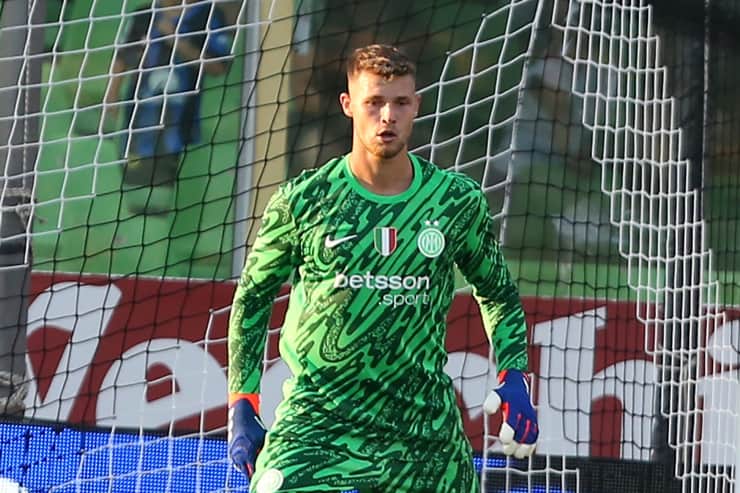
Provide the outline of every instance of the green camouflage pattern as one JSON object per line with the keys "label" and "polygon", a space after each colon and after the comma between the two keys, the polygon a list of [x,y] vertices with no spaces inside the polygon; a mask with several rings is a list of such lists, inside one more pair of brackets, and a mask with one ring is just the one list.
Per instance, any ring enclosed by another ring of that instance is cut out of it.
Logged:
{"label": "green camouflage pattern", "polygon": [[[258,475],[270,468],[279,469],[293,487],[318,483],[339,485],[326,470],[342,471],[343,461],[355,464],[352,487],[363,478],[375,482],[380,463],[445,463],[462,454],[470,460],[472,452],[464,433],[452,381],[443,370],[448,356],[445,348],[446,318],[455,292],[454,269],[456,264],[473,288],[499,368],[527,369],[526,328],[519,296],[506,267],[494,234],[487,202],[477,183],[464,175],[443,170],[413,154],[414,178],[406,192],[391,196],[375,195],[360,185],[349,170],[347,157],[337,158],[282,185],[267,205],[260,231],[249,254],[235,294],[229,329],[229,392],[259,393],[267,325],[273,301],[281,286],[293,275],[289,306],[280,337],[280,354],[294,375],[284,385],[284,397],[258,464]],[[373,461],[364,469],[355,461]],[[443,491],[470,491],[464,487]],[[323,478],[320,482],[313,475],[319,471]]]}

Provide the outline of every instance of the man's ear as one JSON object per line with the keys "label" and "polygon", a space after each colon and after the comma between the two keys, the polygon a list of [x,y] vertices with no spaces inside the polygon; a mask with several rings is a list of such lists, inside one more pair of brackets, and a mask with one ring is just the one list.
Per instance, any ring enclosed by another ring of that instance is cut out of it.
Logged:
{"label": "man's ear", "polygon": [[350,105],[350,101],[351,101],[349,93],[345,92],[342,92],[339,97],[339,101],[342,108],[343,112],[347,117],[352,118],[352,111]]}

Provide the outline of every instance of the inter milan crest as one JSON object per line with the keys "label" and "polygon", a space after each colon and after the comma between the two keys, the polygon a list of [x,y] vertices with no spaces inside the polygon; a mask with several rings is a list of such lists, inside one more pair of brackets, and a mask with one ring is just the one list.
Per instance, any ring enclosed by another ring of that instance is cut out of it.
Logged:
{"label": "inter milan crest", "polygon": [[374,248],[383,256],[390,256],[397,247],[397,229],[393,227],[376,227],[374,230]]}
{"label": "inter milan crest", "polygon": [[427,221],[425,223],[425,227],[419,234],[417,240],[417,245],[420,252],[425,256],[429,258],[434,258],[440,255],[444,249],[446,243],[445,236],[439,228],[439,221]]}

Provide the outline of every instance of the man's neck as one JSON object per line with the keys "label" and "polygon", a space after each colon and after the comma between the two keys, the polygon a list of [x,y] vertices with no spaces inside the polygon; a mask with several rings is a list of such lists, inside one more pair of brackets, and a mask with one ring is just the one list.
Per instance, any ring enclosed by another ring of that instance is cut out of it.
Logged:
{"label": "man's neck", "polygon": [[380,158],[365,152],[353,150],[348,157],[351,171],[357,180],[368,190],[379,195],[396,195],[402,193],[410,187],[414,176],[413,166],[406,150],[401,151],[394,157],[387,159]]}

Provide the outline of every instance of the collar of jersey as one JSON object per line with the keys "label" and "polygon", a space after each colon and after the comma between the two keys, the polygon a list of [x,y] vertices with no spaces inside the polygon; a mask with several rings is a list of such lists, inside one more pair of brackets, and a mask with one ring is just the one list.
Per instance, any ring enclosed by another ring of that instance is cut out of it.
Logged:
{"label": "collar of jersey", "polygon": [[343,159],[344,163],[344,167],[349,183],[356,192],[365,199],[380,203],[394,203],[406,200],[417,192],[420,186],[422,170],[417,157],[409,152],[409,157],[411,161],[413,169],[413,176],[412,181],[409,187],[401,193],[392,195],[383,195],[374,193],[363,186],[351,171],[349,160],[349,154],[346,154]]}

